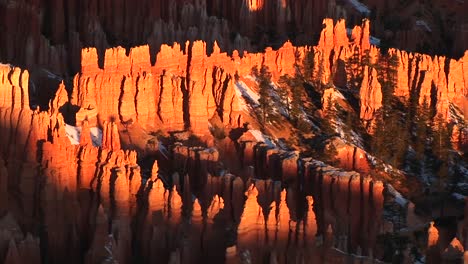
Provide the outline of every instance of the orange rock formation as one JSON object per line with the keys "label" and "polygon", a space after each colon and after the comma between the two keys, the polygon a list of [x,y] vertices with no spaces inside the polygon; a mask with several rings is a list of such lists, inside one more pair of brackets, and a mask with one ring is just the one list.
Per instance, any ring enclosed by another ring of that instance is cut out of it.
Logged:
{"label": "orange rock formation", "polygon": [[[121,138],[126,128],[136,123],[149,132],[178,132],[189,129],[199,136],[208,135],[212,120],[217,119],[226,127],[243,129],[243,117],[251,114],[241,109],[235,85],[235,75],[248,76],[253,66],[266,65],[272,72],[273,82],[284,74],[294,75],[296,50],[301,57],[312,47],[295,47],[287,41],[279,50],[267,49],[262,53],[226,54],[214,43],[213,53],[207,55],[207,44],[201,41],[187,42],[184,49],[177,43],[172,46],[162,45],[157,55],[149,46],[137,46],[127,52],[119,47],[105,50],[101,68],[97,48],[82,49],[80,73],[75,74],[69,97],[64,84],[60,85],[48,111],[30,110],[28,72],[8,65],[0,65],[0,187],[0,211],[8,224],[22,231],[17,234],[10,230],[7,240],[1,238],[7,249],[1,257],[9,263],[24,257],[31,264],[40,257],[49,263],[70,262],[70,255],[76,262],[98,263],[108,258],[123,263],[138,261],[145,263],[178,261],[187,263],[192,256],[207,261],[235,263],[236,259],[262,261],[266,258],[281,262],[293,256],[299,262],[309,259],[324,259],[338,253],[332,249],[336,237],[349,235],[350,253],[363,252],[371,256],[382,221],[383,201],[383,183],[354,172],[341,170],[311,159],[301,158],[297,152],[280,150],[258,141],[252,133],[232,143],[243,167],[255,172],[239,177],[217,170],[222,154],[208,143],[209,148],[173,144],[165,157],[160,159],[147,172],[140,168],[136,150],[124,149]],[[407,98],[414,89],[418,90],[420,104],[427,98],[448,121],[451,107],[455,106],[466,114],[468,53],[458,61],[392,50],[400,60],[396,95]],[[378,50],[369,43],[369,22],[354,28],[349,40],[343,20],[334,25],[331,20],[325,20],[319,46],[313,47],[323,68],[322,83],[330,83],[332,74],[339,75],[336,65],[339,60],[347,60],[357,46],[362,57],[368,49],[373,61]],[[375,70],[366,69],[361,90],[361,118],[369,121],[381,106],[381,93]],[[348,169],[366,172],[368,164],[358,155],[363,154],[357,149],[346,149],[340,157]],[[132,23],[105,17],[106,26],[127,35]],[[89,136],[91,127],[102,128],[102,146],[95,146]],[[80,143],[74,146],[67,135],[73,125],[81,127]],[[282,191],[282,182],[303,183],[300,188],[292,184]],[[318,233],[325,239],[324,245],[314,242]],[[51,33],[58,40],[63,37],[62,29]],[[174,9],[174,4],[157,3]],[[311,10],[316,3],[309,3],[306,10]],[[256,19],[272,19],[251,14]],[[77,120],[74,125],[64,120]],[[155,55],[156,61],[151,63],[151,55]],[[320,71],[317,62],[314,74]],[[266,0],[263,10],[269,10]]]}

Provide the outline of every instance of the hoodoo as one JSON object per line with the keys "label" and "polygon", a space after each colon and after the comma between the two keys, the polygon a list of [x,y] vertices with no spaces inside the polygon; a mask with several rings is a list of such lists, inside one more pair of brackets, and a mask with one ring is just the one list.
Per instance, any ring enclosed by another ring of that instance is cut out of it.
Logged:
{"label": "hoodoo", "polygon": [[468,56],[465,27],[468,5],[462,1],[440,4],[413,0],[396,3],[386,1],[216,0],[178,1],[41,1],[12,0],[0,2],[0,137],[0,263],[233,263],[460,263],[466,258],[468,242],[468,159]]}

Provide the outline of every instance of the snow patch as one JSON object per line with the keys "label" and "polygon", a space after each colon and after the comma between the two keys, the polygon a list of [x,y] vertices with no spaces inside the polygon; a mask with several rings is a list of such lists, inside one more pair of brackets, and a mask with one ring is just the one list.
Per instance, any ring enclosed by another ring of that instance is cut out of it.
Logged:
{"label": "snow patch", "polygon": [[419,26],[425,28],[426,31],[428,32],[432,32],[432,30],[429,26],[426,21],[422,20],[416,20],[416,22],[415,22],[417,26]]}
{"label": "snow patch", "polygon": [[168,157],[169,153],[166,147],[160,142],[159,141],[158,148],[159,152],[167,159],[169,159]]}
{"label": "snow patch", "polygon": [[72,145],[79,145],[81,132],[81,128],[76,127],[66,124],[65,125],[65,130],[66,134],[70,141]]}
{"label": "snow patch", "polygon": [[466,196],[463,195],[458,193],[452,193],[452,197],[459,201],[465,201]]}
{"label": "snow patch", "polygon": [[365,5],[357,0],[348,0],[349,3],[358,11],[362,14],[369,16],[371,14],[371,10]]}
{"label": "snow patch", "polygon": [[91,137],[93,145],[93,146],[98,147],[98,146],[102,146],[102,130],[97,127],[91,127],[90,130]]}
{"label": "snow patch", "polygon": [[249,131],[255,138],[258,142],[264,142],[266,144],[270,147],[275,147],[275,145],[270,139],[266,138],[264,134],[261,131],[257,130],[249,130]]}
{"label": "snow patch", "polygon": [[60,81],[63,79],[59,76],[53,73],[46,69],[42,69],[47,75],[50,79],[54,79]]}
{"label": "snow patch", "polygon": [[392,194],[395,198],[395,202],[399,204],[399,205],[403,207],[407,205],[408,204],[408,200],[403,197],[391,184],[387,184],[387,188],[390,194]]}
{"label": "snow patch", "polygon": [[242,98],[245,100],[241,101],[243,100],[240,101],[240,106],[242,110],[248,110],[247,105],[247,103],[258,105],[259,103],[258,99],[259,100],[260,98],[258,94],[251,89],[245,83],[241,81],[237,81],[235,84],[235,91],[237,96]]}
{"label": "snow patch", "polygon": [[246,77],[245,75],[245,78],[251,80],[255,82],[257,81],[257,78],[251,75],[247,75]]}
{"label": "snow patch", "polygon": [[[65,125],[65,129],[66,135],[69,139],[72,145],[79,145],[81,136],[82,129],[81,127],[77,127],[66,124]],[[97,147],[102,145],[102,130],[96,127],[91,127],[90,130],[90,135],[92,140],[93,146]]]}
{"label": "snow patch", "polygon": [[378,38],[371,36],[370,37],[370,43],[375,46],[380,46],[381,42],[382,41]]}
{"label": "snow patch", "polygon": [[[369,37],[369,41],[372,45],[376,46],[380,46],[381,42],[381,39],[371,36]],[[348,36],[351,36],[352,32],[352,29],[351,28],[347,28],[347,32]]]}

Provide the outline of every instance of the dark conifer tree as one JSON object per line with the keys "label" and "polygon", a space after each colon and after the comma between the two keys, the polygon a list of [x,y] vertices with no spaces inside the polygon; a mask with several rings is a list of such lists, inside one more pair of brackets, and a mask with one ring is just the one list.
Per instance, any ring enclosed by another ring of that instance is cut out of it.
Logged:
{"label": "dark conifer tree", "polygon": [[281,76],[279,81],[280,89],[281,90],[279,93],[283,107],[287,110],[288,119],[297,127],[302,119],[303,111],[302,102],[304,94],[305,93],[302,78],[297,71],[294,77],[287,75]]}
{"label": "dark conifer tree", "polygon": [[433,132],[432,143],[432,151],[434,156],[437,160],[437,164],[435,169],[438,176],[442,179],[446,179],[448,176],[448,167],[447,163],[449,162],[450,152],[452,148],[450,133],[450,128],[441,115],[437,115],[434,121],[433,128],[434,128]]}
{"label": "dark conifer tree", "polygon": [[425,169],[427,146],[427,138],[429,137],[430,123],[430,108],[425,97],[422,105],[416,106],[417,110],[414,119],[414,141],[413,139],[414,145],[414,149],[416,157],[416,161],[419,166],[417,173],[423,173]]}
{"label": "dark conifer tree", "polygon": [[303,60],[301,73],[304,78],[306,82],[314,83],[315,78],[314,74],[315,62],[315,52],[313,48],[310,48],[310,50],[306,51],[305,56]]}
{"label": "dark conifer tree", "polygon": [[353,90],[358,90],[362,82],[363,76],[363,66],[361,62],[361,60],[360,51],[358,46],[355,46],[353,53],[353,55],[346,61],[345,66],[347,77],[348,87]]}
{"label": "dark conifer tree", "polygon": [[278,94],[280,98],[281,105],[282,105],[286,112],[286,117],[291,120],[291,114],[290,95],[291,91],[290,86],[290,81],[291,77],[287,74],[285,75],[280,76],[278,83],[279,87]]}
{"label": "dark conifer tree", "polygon": [[335,118],[336,120],[336,110],[334,106],[334,101],[331,94],[325,99],[327,103],[323,104],[326,105],[325,110],[324,108],[325,113],[324,118],[322,124],[322,130],[324,134],[329,135],[333,135],[336,133],[334,123]]}
{"label": "dark conifer tree", "polygon": [[273,87],[271,85],[271,73],[266,65],[262,65],[259,70],[257,66],[252,68],[252,74],[256,77],[259,84],[259,95],[260,115],[260,119],[263,126],[268,122],[275,121],[276,117],[273,105],[271,101],[273,91]]}

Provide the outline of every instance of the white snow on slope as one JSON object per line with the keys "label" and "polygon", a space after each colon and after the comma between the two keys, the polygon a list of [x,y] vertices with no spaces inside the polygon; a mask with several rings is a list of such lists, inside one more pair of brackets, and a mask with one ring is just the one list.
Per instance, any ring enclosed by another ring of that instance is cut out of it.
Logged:
{"label": "white snow on slope", "polygon": [[395,201],[401,206],[403,207],[407,205],[408,204],[408,200],[403,197],[391,184],[387,184],[387,188],[389,192],[390,193],[395,197]]}
{"label": "white snow on slope", "polygon": [[417,26],[423,27],[427,32],[432,32],[432,30],[429,26],[426,21],[422,20],[418,20],[415,22]]}
{"label": "white snow on slope", "polygon": [[242,111],[243,110],[247,110],[247,104],[251,104],[252,103],[256,105],[258,105],[259,104],[258,99],[259,101],[260,96],[244,83],[245,82],[239,81],[235,83],[235,87],[236,95],[239,97],[244,99],[242,103],[242,99],[240,102]]}
{"label": "white snow on slope", "polygon": [[168,157],[169,153],[166,147],[160,142],[159,141],[158,148],[159,152],[167,159],[169,159]]}
{"label": "white snow on slope", "polygon": [[452,197],[456,199],[457,200],[461,201],[465,201],[466,196],[463,195],[459,193],[452,193]]}
{"label": "white snow on slope", "polygon": [[102,130],[96,127],[91,127],[90,129],[91,137],[93,144],[93,146],[101,146],[102,144]]}
{"label": "white snow on slope", "polygon": [[81,128],[76,127],[66,124],[65,127],[66,134],[70,141],[72,145],[79,145],[81,130]]}
{"label": "white snow on slope", "polygon": [[357,0],[348,0],[349,3],[358,11],[362,14],[366,15],[370,15],[371,12],[369,8],[365,5]]}
{"label": "white snow on slope", "polygon": [[370,43],[375,46],[380,46],[381,42],[382,41],[378,38],[371,36],[370,37]]}
{"label": "white snow on slope", "polygon": [[59,76],[53,73],[46,69],[42,69],[47,75],[50,79],[54,79],[60,81],[63,79]]}
{"label": "white snow on slope", "polygon": [[275,145],[270,139],[266,138],[262,132],[258,130],[249,130],[249,131],[255,138],[258,142],[263,142],[269,146],[272,147],[276,146]]}
{"label": "white snow on slope", "polygon": [[[381,39],[371,36],[369,38],[369,43],[370,41],[371,45],[378,46],[380,46],[381,42]],[[347,28],[347,32],[348,36],[351,36],[352,32],[352,29],[351,28]]]}
{"label": "white snow on slope", "polygon": [[[82,128],[81,127],[77,127],[66,124],[65,123],[65,128],[66,134],[70,141],[72,145],[79,145],[80,141]],[[91,127],[90,129],[90,133],[93,144],[93,146],[101,146],[102,144],[102,130],[96,127]]]}

